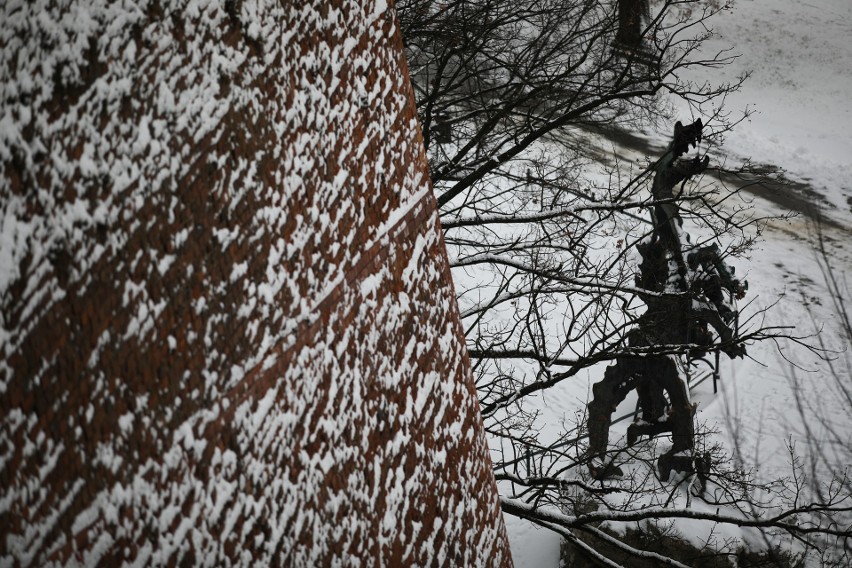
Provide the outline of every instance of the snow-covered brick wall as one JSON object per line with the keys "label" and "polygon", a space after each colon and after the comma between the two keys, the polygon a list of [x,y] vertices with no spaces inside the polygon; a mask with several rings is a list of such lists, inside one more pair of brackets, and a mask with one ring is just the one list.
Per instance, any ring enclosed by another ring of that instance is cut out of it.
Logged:
{"label": "snow-covered brick wall", "polygon": [[94,565],[397,566],[505,566],[511,564],[408,80],[394,10],[383,1],[333,0],[47,1],[7,0],[0,5],[0,358],[0,566]]}

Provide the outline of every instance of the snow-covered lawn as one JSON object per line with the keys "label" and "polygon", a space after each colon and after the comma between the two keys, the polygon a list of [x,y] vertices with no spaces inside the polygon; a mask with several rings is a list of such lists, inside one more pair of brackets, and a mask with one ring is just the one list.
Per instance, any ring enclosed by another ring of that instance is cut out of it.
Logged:
{"label": "snow-covered lawn", "polygon": [[[852,90],[852,15],[848,0],[739,0],[732,11],[713,20],[718,37],[705,46],[709,51],[733,45],[741,56],[717,78],[731,78],[748,69],[753,73],[743,90],[727,99],[729,110],[748,108],[757,111],[726,140],[723,150],[731,165],[745,160],[782,167],[788,178],[806,184],[822,198],[818,200],[830,222],[823,226],[830,262],[842,282],[852,271],[852,114],[848,95]],[[852,433],[852,413],[830,389],[831,377],[828,366],[806,349],[791,343],[781,344],[781,354],[770,342],[752,347],[746,361],[725,362],[719,394],[714,395],[709,381],[700,386],[693,397],[699,404],[697,420],[717,425],[731,452],[738,446],[744,464],[756,467],[761,478],[768,479],[791,474],[786,443],[796,443],[796,449],[807,458],[812,448],[805,446],[805,427],[797,408],[803,395],[795,390],[794,376],[813,407],[832,420],[836,431]],[[826,346],[841,352],[849,347],[839,333],[839,325],[814,247],[814,225],[805,214],[789,221],[771,221],[748,262],[736,261],[738,276],[744,273],[750,285],[747,313],[773,304],[764,325],[794,325],[799,336],[820,330]],[[558,566],[559,537],[507,515],[515,564],[518,568]],[[584,404],[590,382],[595,376],[553,389],[537,400],[543,412],[542,422],[551,424],[556,437],[564,420],[570,420]],[[781,206],[755,195],[753,203],[756,215],[784,213]],[[669,133],[647,133],[656,144]],[[816,201],[810,193],[798,202]],[[693,529],[686,524],[679,526],[683,533]],[[622,434],[616,427],[611,436]]]}

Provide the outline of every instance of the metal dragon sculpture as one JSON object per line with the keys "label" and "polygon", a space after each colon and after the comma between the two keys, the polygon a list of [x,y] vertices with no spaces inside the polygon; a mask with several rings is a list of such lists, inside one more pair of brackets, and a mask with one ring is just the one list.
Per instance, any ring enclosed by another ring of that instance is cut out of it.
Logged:
{"label": "metal dragon sculpture", "polygon": [[713,345],[733,357],[745,355],[745,349],[737,340],[736,323],[737,315],[731,298],[744,296],[747,284],[733,278],[734,270],[722,260],[717,246],[693,246],[683,228],[677,202],[688,179],[703,172],[708,167],[709,157],[686,159],[680,157],[701,141],[703,125],[700,119],[689,125],[676,124],[673,138],[665,153],[654,167],[652,233],[636,246],[642,258],[635,284],[644,292],[638,294],[647,307],[626,339],[630,349],[605,371],[604,378],[593,386],[593,399],[588,403],[589,463],[590,471],[597,480],[622,475],[620,468],[607,458],[608,435],[613,412],[630,391],[637,390],[640,410],[627,432],[627,443],[632,446],[640,437],[671,433],[673,447],[661,456],[657,463],[661,479],[667,482],[672,470],[697,473],[703,490],[706,474],[709,469],[709,456],[695,456],[693,418],[695,407],[690,403],[688,387],[678,368],[675,355],[653,354],[655,350],[686,353],[688,358],[700,357]]}

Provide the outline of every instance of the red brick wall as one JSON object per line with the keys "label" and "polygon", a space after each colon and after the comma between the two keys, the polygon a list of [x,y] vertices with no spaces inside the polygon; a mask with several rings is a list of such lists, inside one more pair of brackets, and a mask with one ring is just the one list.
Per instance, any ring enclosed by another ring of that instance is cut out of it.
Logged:
{"label": "red brick wall", "polygon": [[0,309],[0,564],[276,565],[510,565],[510,560],[437,216],[393,10],[378,2],[235,2],[191,2],[175,13],[163,3],[52,2],[49,11],[16,5],[0,7],[0,71],[4,78],[0,135]]}

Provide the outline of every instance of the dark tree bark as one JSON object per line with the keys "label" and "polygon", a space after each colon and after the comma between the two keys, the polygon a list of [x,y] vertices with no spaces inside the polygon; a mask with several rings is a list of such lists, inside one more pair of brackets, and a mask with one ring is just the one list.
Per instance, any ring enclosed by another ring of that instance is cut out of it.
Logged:
{"label": "dark tree bark", "polygon": [[648,12],[647,0],[619,0],[618,5],[618,14],[619,24],[616,42],[630,47],[637,47],[640,45],[642,36],[642,15]]}

